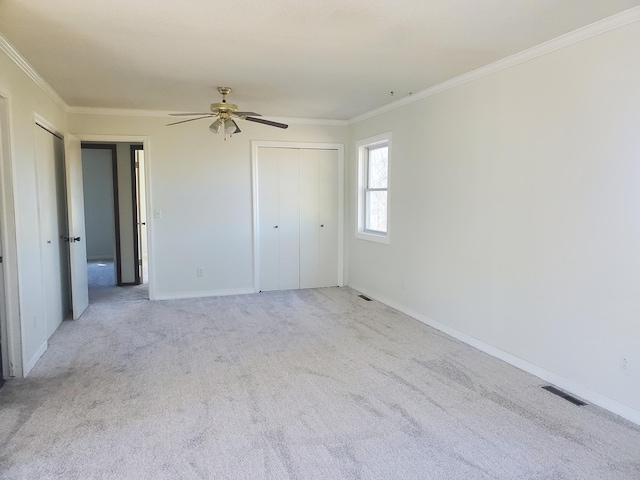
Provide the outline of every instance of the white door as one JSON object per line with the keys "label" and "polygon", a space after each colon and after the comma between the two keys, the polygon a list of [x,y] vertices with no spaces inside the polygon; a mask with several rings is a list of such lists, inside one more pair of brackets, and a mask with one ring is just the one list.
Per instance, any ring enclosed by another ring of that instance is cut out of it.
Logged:
{"label": "white door", "polygon": [[338,156],[336,150],[300,149],[300,288],[313,288],[335,286],[339,284],[338,267],[339,226],[338,175]]}
{"label": "white door", "polygon": [[148,270],[147,263],[148,259],[147,250],[146,206],[144,175],[144,152],[141,145],[139,149],[134,149],[135,170],[136,176],[135,180],[137,221],[137,227],[138,237],[137,241],[138,253],[138,283],[148,283]]}
{"label": "white door", "polygon": [[279,290],[279,263],[280,259],[279,246],[279,212],[278,207],[279,201],[278,158],[273,149],[264,149],[260,149],[258,169],[258,198],[259,212],[258,223],[260,258],[260,291]]}
{"label": "white door", "polygon": [[299,289],[299,227],[300,223],[299,214],[300,209],[299,200],[300,193],[298,152],[290,149],[282,153],[278,163],[279,197],[279,222],[277,231],[279,235],[279,290]]}
{"label": "white door", "polygon": [[299,183],[299,164],[297,149],[261,148],[258,161],[259,222],[260,256],[260,291],[295,289],[299,288],[299,207],[300,188]]}
{"label": "white door", "polygon": [[71,291],[73,318],[78,319],[89,305],[86,257],[86,246],[83,189],[81,144],[79,138],[69,134],[65,136],[65,159],[67,190],[68,222],[70,240],[69,245],[71,277]]}
{"label": "white door", "polygon": [[36,153],[38,188],[40,239],[42,247],[42,277],[45,306],[45,319],[46,337],[49,338],[70,312],[69,269],[69,262],[67,244],[67,220],[64,177],[64,162],[62,140],[47,130],[39,126],[36,130]]}
{"label": "white door", "polygon": [[257,163],[259,268],[261,291],[335,286],[339,285],[338,266],[339,227],[338,166],[338,155],[336,150],[327,150],[259,147]]}

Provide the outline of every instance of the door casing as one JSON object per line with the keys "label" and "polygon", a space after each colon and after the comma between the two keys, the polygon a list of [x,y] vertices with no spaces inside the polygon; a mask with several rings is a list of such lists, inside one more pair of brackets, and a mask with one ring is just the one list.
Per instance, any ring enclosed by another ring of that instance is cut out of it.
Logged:
{"label": "door casing", "polygon": [[2,225],[0,231],[2,246],[2,268],[4,301],[0,307],[0,335],[2,362],[2,370],[0,374],[3,378],[21,377],[23,373],[22,348],[18,284],[17,241],[15,199],[12,154],[11,121],[11,94],[0,86],[0,221]]}

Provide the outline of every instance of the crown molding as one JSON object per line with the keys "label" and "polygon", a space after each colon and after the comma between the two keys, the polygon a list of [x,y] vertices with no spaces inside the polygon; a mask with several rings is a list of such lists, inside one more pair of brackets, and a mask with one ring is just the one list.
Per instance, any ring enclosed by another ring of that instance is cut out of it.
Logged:
{"label": "crown molding", "polygon": [[634,7],[550,40],[490,64],[460,75],[398,100],[354,117],[348,120],[349,125],[354,124],[437,94],[534,59],[613,30],[620,28],[640,20],[640,7]]}
{"label": "crown molding", "polygon": [[288,117],[275,117],[269,116],[269,120],[272,120],[278,122],[290,124],[305,125],[311,125],[334,126],[348,126],[349,124],[347,120],[329,119],[316,119],[310,118]]}
{"label": "crown molding", "polygon": [[[74,114],[97,115],[128,116],[155,117],[160,117],[164,118],[169,117],[173,114],[181,112],[153,110],[120,109],[108,108],[84,107],[72,107],[67,107],[67,113]],[[288,117],[270,117],[268,118],[275,121],[289,124],[308,125],[348,126],[348,120],[319,119]]]}
{"label": "crown molding", "polygon": [[174,112],[155,110],[147,110],[119,108],[86,107],[71,106],[67,108],[67,113],[72,114],[98,115],[119,116],[130,116],[153,117],[167,117]]}
{"label": "crown molding", "polygon": [[68,109],[68,105],[64,100],[40,75],[4,37],[1,33],[0,36],[0,49],[39,87],[59,106],[65,111]]}

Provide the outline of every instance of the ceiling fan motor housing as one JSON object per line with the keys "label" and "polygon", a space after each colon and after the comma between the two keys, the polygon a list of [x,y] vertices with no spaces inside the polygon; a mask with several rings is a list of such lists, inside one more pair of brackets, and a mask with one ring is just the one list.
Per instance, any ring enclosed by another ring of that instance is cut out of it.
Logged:
{"label": "ceiling fan motor housing", "polygon": [[221,103],[212,103],[210,106],[211,111],[215,113],[221,113],[219,114],[236,112],[238,109],[237,105],[233,104]]}

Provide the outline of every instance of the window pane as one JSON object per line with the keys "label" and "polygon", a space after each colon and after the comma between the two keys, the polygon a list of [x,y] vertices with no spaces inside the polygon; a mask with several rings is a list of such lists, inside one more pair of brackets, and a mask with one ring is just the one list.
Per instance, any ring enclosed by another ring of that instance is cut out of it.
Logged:
{"label": "window pane", "polygon": [[387,232],[387,191],[366,191],[366,198],[365,229],[366,230],[381,232]]}
{"label": "window pane", "polygon": [[371,149],[368,150],[368,183],[367,188],[387,188],[388,164],[388,146]]}

